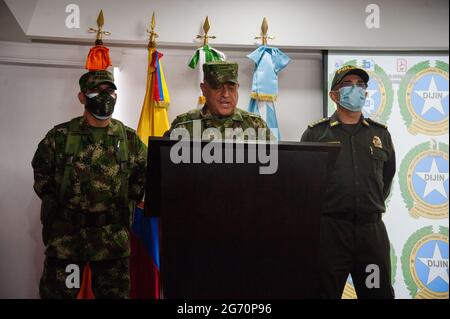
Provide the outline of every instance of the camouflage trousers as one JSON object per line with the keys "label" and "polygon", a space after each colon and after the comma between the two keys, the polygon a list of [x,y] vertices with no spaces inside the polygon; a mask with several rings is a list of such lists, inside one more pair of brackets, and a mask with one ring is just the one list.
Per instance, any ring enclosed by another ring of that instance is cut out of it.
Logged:
{"label": "camouflage trousers", "polygon": [[[130,296],[129,258],[122,258],[118,259],[99,261],[89,261],[92,274],[92,289],[96,299],[104,298],[111,299],[123,299],[131,297]],[[84,264],[84,262],[76,262],[49,257],[45,258],[43,274],[41,278],[39,286],[40,296],[43,299],[75,299],[79,291],[79,288],[68,288],[66,284],[66,280],[73,271],[66,272],[66,267],[71,264],[79,266],[79,282],[81,286]]]}

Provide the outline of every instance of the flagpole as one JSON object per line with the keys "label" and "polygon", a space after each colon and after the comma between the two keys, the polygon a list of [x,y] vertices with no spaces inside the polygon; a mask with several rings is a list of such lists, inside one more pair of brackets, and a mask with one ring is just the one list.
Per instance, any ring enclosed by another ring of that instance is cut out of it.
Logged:
{"label": "flagpole", "polygon": [[[202,26],[204,35],[197,34],[196,39],[203,39],[203,45],[197,48],[194,54],[189,61],[188,66],[193,69],[198,68],[198,82],[199,84],[203,82],[203,71],[202,67],[204,63],[214,61],[221,61],[226,60],[225,54],[209,46],[209,39],[216,39],[216,36],[209,36],[210,26],[209,18],[207,15],[205,19]],[[197,105],[200,109],[205,103],[206,101],[201,91],[198,98]]]}
{"label": "flagpole", "polygon": [[267,31],[268,33],[268,24],[266,16],[265,18],[264,16],[263,21],[261,27],[261,36],[256,36],[255,39],[261,39],[262,41],[262,45],[265,46],[268,44],[268,40],[271,40],[275,38],[271,36],[268,36]]}
{"label": "flagpole", "polygon": [[156,23],[155,18],[155,13],[153,10],[152,19],[150,25],[150,30],[147,30],[148,35],[149,33],[149,38],[148,49],[156,49],[157,45],[156,44],[156,38],[158,38],[158,34],[155,31],[154,32]]}
{"label": "flagpole", "polygon": [[103,36],[107,36],[111,35],[111,32],[103,30],[105,20],[104,17],[103,10],[100,10],[97,20],[97,29],[93,28],[89,28],[88,31],[90,33],[96,33],[96,38],[94,46],[90,50],[86,61],[85,68],[90,71],[105,70],[109,67],[113,65],[109,55],[109,49],[103,45]]}
{"label": "flagpole", "polygon": [[89,28],[88,32],[91,33],[95,33],[97,34],[96,37],[95,45],[103,45],[103,40],[102,42],[103,35],[109,36],[111,33],[107,31],[103,31],[104,21],[104,17],[103,10],[101,10],[98,16],[97,21],[97,25],[98,29],[90,28]]}
{"label": "flagpole", "polygon": [[[252,84],[252,91],[250,95],[250,100],[248,110],[261,116],[266,122],[275,137],[280,141],[280,136],[276,114],[275,103],[278,93],[278,82],[274,83],[271,79],[260,77],[256,77],[254,72],[253,81],[259,83],[256,85]],[[261,34],[253,39],[261,39],[261,43],[255,51],[248,55],[249,58],[255,62],[255,73],[258,69],[265,68],[273,68],[275,73],[275,66],[278,70],[278,71],[285,67],[289,61],[288,57],[278,49],[273,47],[268,47],[268,40],[274,39],[274,37],[268,35],[268,22],[266,17],[264,17],[261,26]],[[265,55],[270,55],[272,58],[266,59],[261,58]],[[278,56],[275,63],[273,59],[273,56]]]}
{"label": "flagpole", "polygon": [[206,16],[203,26],[204,35],[197,35],[196,38],[199,39],[203,39],[203,46],[208,45],[209,43],[208,39],[216,39],[216,36],[208,36],[208,33],[210,29],[210,25],[208,16]]}

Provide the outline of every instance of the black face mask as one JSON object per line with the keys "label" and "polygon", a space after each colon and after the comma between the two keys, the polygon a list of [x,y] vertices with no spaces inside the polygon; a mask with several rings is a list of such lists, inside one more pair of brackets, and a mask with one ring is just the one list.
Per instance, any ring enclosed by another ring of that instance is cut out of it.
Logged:
{"label": "black face mask", "polygon": [[112,96],[106,92],[102,92],[100,93],[96,93],[86,94],[86,102],[85,107],[93,116],[99,120],[105,120],[111,117],[112,113],[113,114],[116,101],[116,98]]}

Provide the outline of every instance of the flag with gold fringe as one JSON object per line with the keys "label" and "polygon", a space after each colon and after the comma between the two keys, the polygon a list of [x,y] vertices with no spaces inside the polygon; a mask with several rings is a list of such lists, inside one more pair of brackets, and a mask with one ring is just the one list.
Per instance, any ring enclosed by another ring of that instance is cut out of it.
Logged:
{"label": "flag with gold fringe", "polygon": [[143,105],[140,116],[137,132],[142,141],[147,145],[149,136],[162,136],[169,128],[169,124],[167,108],[170,103],[170,98],[167,87],[163,70],[163,66],[159,60],[164,56],[154,48],[150,48],[148,56],[148,69],[146,91]]}
{"label": "flag with gold fringe", "polygon": [[290,61],[289,57],[277,48],[263,45],[247,56],[255,63],[255,69],[253,77],[251,97],[248,109],[248,111],[258,114],[264,119],[275,137],[280,141],[280,134],[276,115],[275,104],[278,94],[278,72],[285,68]]}

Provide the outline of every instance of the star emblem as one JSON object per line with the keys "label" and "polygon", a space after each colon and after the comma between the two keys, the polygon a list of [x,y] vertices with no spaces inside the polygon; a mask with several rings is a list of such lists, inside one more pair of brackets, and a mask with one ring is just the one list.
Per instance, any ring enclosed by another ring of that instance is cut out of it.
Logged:
{"label": "star emblem", "polygon": [[427,281],[427,285],[437,278],[441,278],[443,280],[448,284],[449,282],[448,268],[444,265],[448,265],[448,258],[443,258],[441,252],[437,243],[436,242],[434,249],[432,258],[418,258],[421,262],[429,268],[429,271]]}
{"label": "star emblem", "polygon": [[438,90],[437,87],[434,76],[432,75],[428,90],[415,90],[415,93],[424,100],[424,104],[422,109],[421,114],[422,115],[426,114],[429,110],[434,109],[443,115],[446,115],[443,107],[442,100],[447,97],[449,93],[448,90]]}
{"label": "star emblem", "polygon": [[424,198],[430,194],[434,191],[436,191],[446,198],[448,198],[448,196],[444,186],[445,181],[447,181],[449,176],[449,172],[442,172],[438,169],[435,158],[433,158],[431,166],[429,172],[416,172],[415,174],[425,181],[426,184],[422,198]]}

